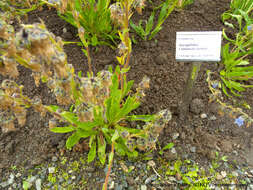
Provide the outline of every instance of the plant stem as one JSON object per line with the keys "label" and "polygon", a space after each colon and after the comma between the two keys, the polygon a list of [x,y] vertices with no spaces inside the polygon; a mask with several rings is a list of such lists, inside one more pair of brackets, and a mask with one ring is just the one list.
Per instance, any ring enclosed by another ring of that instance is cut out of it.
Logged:
{"label": "plant stem", "polygon": [[90,53],[88,45],[86,48],[87,54],[88,65],[90,74],[93,75],[91,63],[91,60]]}
{"label": "plant stem", "polygon": [[[103,190],[107,190],[108,183],[109,177],[110,174],[113,161],[113,159],[111,159],[109,164],[108,169],[106,176],[105,181],[103,185]],[[111,153],[114,154],[114,143],[113,141],[111,148]]]}
{"label": "plant stem", "polygon": [[189,111],[189,106],[192,99],[192,94],[194,86],[194,84],[198,75],[198,73],[200,69],[201,63],[199,62],[193,62],[191,66],[191,69],[188,75],[188,78],[187,83],[185,89],[185,91],[183,93],[182,104],[180,106],[180,118],[182,121],[186,121],[186,116]]}

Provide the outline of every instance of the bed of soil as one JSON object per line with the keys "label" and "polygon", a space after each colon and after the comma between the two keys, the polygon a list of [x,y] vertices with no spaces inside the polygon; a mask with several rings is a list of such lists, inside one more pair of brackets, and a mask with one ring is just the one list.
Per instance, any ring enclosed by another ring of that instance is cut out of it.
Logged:
{"label": "bed of soil", "polygon": [[[253,169],[253,126],[246,128],[245,126],[239,127],[234,123],[234,119],[226,115],[222,116],[218,114],[218,107],[217,103],[208,103],[210,93],[206,81],[206,70],[209,69],[214,71],[218,69],[218,64],[214,63],[204,62],[199,73],[194,90],[193,96],[186,122],[179,121],[179,107],[184,90],[189,70],[192,63],[180,62],[176,62],[175,57],[175,44],[177,31],[220,31],[225,27],[220,19],[223,12],[229,9],[230,0],[196,0],[193,4],[181,11],[177,10],[172,13],[165,22],[162,29],[152,41],[145,41],[141,40],[136,36],[137,44],[133,44],[133,50],[131,58],[131,68],[128,74],[128,79],[134,79],[136,83],[140,82],[145,74],[151,79],[151,84],[143,103],[135,112],[139,114],[152,114],[157,112],[162,109],[168,108],[173,112],[173,117],[160,137],[160,146],[162,147],[171,142],[175,143],[175,148],[177,152],[176,156],[168,151],[161,156],[167,160],[174,160],[177,158],[195,160],[199,165],[204,167],[208,166],[210,161],[215,158],[215,152],[217,151],[222,155],[227,155],[230,163],[235,163],[239,166],[246,166]],[[53,116],[47,115],[44,119],[38,113],[29,108],[26,125],[15,132],[6,134],[0,133],[0,178],[6,178],[10,172],[11,166],[22,166],[27,170],[44,163],[50,162],[53,156],[59,157],[60,151],[64,148],[64,144],[67,136],[50,132],[47,126],[50,117]],[[24,23],[31,23],[38,22],[41,18],[45,23],[48,30],[61,37],[66,41],[78,41],[76,29],[59,18],[55,10],[44,7],[41,11],[36,11],[29,13],[28,18]],[[34,83],[30,71],[22,67],[19,67],[20,75],[16,82],[25,86],[24,93],[30,97],[38,96],[42,98],[44,104],[56,104],[55,98],[49,91],[45,84],[41,84],[38,89]],[[92,48],[92,61],[94,72],[107,68],[111,65],[116,65],[116,51],[104,46],[102,47]],[[65,51],[68,56],[68,62],[73,65],[76,71],[87,71],[87,60],[80,47],[74,44],[65,45]],[[244,94],[242,99],[237,101],[245,101],[253,108],[253,101],[252,90],[248,89]],[[152,10],[148,5],[141,16],[134,15],[132,20],[136,21],[140,18],[148,18]],[[68,159],[77,157],[88,152],[83,152],[65,151],[65,155]],[[151,156],[154,160],[159,156],[158,151],[154,151]],[[95,187],[93,182],[88,180],[87,187]],[[246,112],[253,118],[253,112],[249,110]],[[96,171],[103,170],[92,164]],[[0,75],[0,82],[5,78]],[[200,117],[204,113],[208,117]],[[104,177],[104,172],[101,173],[102,177]]]}

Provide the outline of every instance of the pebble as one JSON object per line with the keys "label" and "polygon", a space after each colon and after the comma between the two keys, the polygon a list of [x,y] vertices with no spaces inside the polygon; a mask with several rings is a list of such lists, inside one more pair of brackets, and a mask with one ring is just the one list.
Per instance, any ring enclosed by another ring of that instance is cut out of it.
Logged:
{"label": "pebble", "polygon": [[55,162],[59,159],[55,156],[53,156],[52,159],[53,162]]}
{"label": "pebble", "polygon": [[203,119],[207,118],[207,114],[203,113],[199,116]]}
{"label": "pebble", "polygon": [[171,153],[176,154],[177,153],[175,148],[173,148],[175,147],[171,148]]}
{"label": "pebble", "polygon": [[152,175],[145,180],[145,183],[146,185],[153,181],[155,181],[157,179],[157,175],[155,174]]}
{"label": "pebble", "polygon": [[18,172],[15,176],[17,177],[15,178],[17,178],[21,176],[22,176],[22,174]]}
{"label": "pebble", "polygon": [[152,160],[150,160],[150,162],[149,160],[147,164],[152,167],[155,167],[156,165],[154,161]]}
{"label": "pebble", "polygon": [[190,146],[190,150],[193,154],[194,153],[196,152],[196,147],[192,146],[191,148]]}
{"label": "pebble", "polygon": [[141,185],[141,190],[147,190],[147,186],[145,185]]}
{"label": "pebble", "polygon": [[224,179],[227,175],[226,171],[221,171],[221,174]]}
{"label": "pebble", "polygon": [[116,182],[112,181],[109,187],[109,189],[114,189],[115,185],[115,183]]}
{"label": "pebble", "polygon": [[235,171],[233,171],[232,174],[234,177],[238,177],[240,175]]}
{"label": "pebble", "polygon": [[179,133],[173,133],[172,135],[172,139],[175,140],[179,137]]}
{"label": "pebble", "polygon": [[42,180],[41,179],[37,179],[35,182],[36,190],[41,190],[41,186]]}
{"label": "pebble", "polygon": [[224,179],[223,178],[223,176],[219,174],[216,176],[217,181],[218,180]]}
{"label": "pebble", "polygon": [[251,183],[251,180],[250,179],[246,177],[245,180],[247,183]]}
{"label": "pebble", "polygon": [[123,186],[120,184],[119,186],[116,182],[115,186],[115,190],[123,190]]}
{"label": "pebble", "polygon": [[55,167],[49,167],[48,170],[49,173],[54,173],[55,171]]}
{"label": "pebble", "polygon": [[214,115],[210,117],[210,120],[213,121],[217,119],[216,116],[214,116]]}

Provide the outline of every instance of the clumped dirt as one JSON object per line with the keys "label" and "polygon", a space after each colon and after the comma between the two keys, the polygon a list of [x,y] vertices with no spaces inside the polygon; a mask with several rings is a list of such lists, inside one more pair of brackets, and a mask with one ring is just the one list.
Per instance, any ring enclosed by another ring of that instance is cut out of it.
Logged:
{"label": "clumped dirt", "polygon": [[[169,108],[173,113],[173,118],[164,131],[163,135],[160,138],[161,147],[170,142],[174,142],[177,152],[177,156],[183,158],[187,157],[197,161],[200,165],[205,166],[208,160],[214,159],[216,150],[223,155],[227,155],[231,161],[236,160],[238,165],[246,164],[253,166],[253,134],[252,125],[248,128],[235,126],[234,119],[227,116],[220,116],[218,113],[218,105],[215,103],[208,103],[208,98],[210,94],[206,81],[206,69],[217,70],[219,66],[215,63],[203,63],[195,87],[193,97],[194,100],[191,105],[191,112],[188,114],[186,123],[182,123],[179,119],[178,111],[191,63],[176,62],[175,57],[175,44],[177,31],[220,31],[225,27],[222,23],[220,19],[221,14],[229,8],[230,0],[199,0],[182,11],[175,11],[171,14],[163,25],[162,31],[158,33],[154,40],[148,41],[139,40],[136,36],[138,43],[133,45],[133,50],[131,60],[131,69],[128,74],[128,79],[134,79],[136,83],[140,82],[145,74],[151,79],[151,86],[142,105],[135,112],[141,114],[150,114],[155,113],[162,109]],[[10,167],[14,165],[23,166],[28,169],[47,161],[65,145],[66,135],[53,134],[48,129],[47,125],[50,115],[43,118],[33,110],[29,109],[26,125],[15,133],[5,134],[0,133],[0,176],[4,176]],[[30,23],[39,22],[39,18],[43,20],[50,31],[68,41],[78,41],[76,29],[59,18],[55,10],[45,8],[41,11],[37,11],[30,13],[28,19],[25,23]],[[24,85],[25,94],[31,97],[38,96],[42,98],[44,104],[56,104],[54,96],[50,93],[48,88],[43,83],[36,89],[30,70],[19,67],[20,75],[17,81],[19,85]],[[95,73],[112,65],[116,66],[115,51],[107,47],[100,47],[96,48],[92,48],[92,62]],[[87,60],[80,47],[74,44],[65,46],[65,51],[68,56],[68,62],[74,66],[76,72],[80,71],[87,72]],[[242,97],[253,107],[252,94],[252,90],[248,90]],[[151,12],[151,8],[147,6],[141,18],[148,18]],[[167,160],[176,159],[173,155],[168,152],[163,155]],[[205,113],[208,118],[201,118],[200,113]],[[173,136],[178,132],[179,138],[173,140]],[[138,20],[140,16],[134,15],[133,20]],[[253,118],[253,111],[248,111],[249,115]],[[63,28],[67,28],[67,32],[63,33]],[[0,83],[4,78],[0,74]],[[67,155],[71,157],[71,152]],[[194,146],[196,151],[192,150]]]}

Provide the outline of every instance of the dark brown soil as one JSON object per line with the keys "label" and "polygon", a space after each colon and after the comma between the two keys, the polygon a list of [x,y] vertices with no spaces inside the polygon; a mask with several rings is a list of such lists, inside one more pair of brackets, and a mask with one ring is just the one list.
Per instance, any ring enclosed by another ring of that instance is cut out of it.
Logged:
{"label": "dark brown soil", "polygon": [[[227,116],[220,116],[217,112],[217,104],[213,103],[209,104],[208,99],[210,92],[207,86],[206,79],[206,70],[209,69],[215,71],[219,66],[215,63],[203,63],[194,90],[193,99],[200,99],[196,103],[192,103],[192,111],[187,115],[188,121],[183,124],[179,121],[178,112],[181,98],[184,91],[188,73],[191,63],[176,62],[175,57],[175,39],[177,31],[220,31],[225,27],[220,20],[221,14],[229,8],[230,0],[196,0],[194,4],[181,11],[175,11],[171,14],[163,25],[163,29],[158,34],[155,38],[155,40],[147,41],[138,40],[138,43],[133,45],[133,50],[131,60],[131,69],[128,75],[129,79],[134,79],[137,84],[145,74],[151,79],[151,86],[142,105],[136,112],[140,114],[152,114],[162,109],[169,108],[173,113],[173,118],[165,130],[160,139],[161,148],[169,142],[174,142],[179,157],[183,158],[185,156],[197,161],[202,166],[206,166],[209,160],[214,159],[215,152],[218,151],[223,155],[227,155],[230,161],[236,160],[238,165],[248,164],[253,168],[253,131],[252,126],[246,128],[245,126],[239,127],[234,124],[234,119]],[[0,133],[0,176],[4,176],[10,167],[14,165],[23,166],[27,169],[47,161],[63,147],[67,136],[54,134],[49,131],[47,125],[48,120],[51,116],[49,115],[45,118],[41,118],[40,115],[33,110],[29,110],[26,125],[15,133],[7,134]],[[38,22],[40,17],[44,21],[48,29],[57,36],[61,36],[65,41],[78,41],[76,34],[76,29],[59,18],[53,9],[49,10],[45,7],[44,10],[34,12],[29,15],[27,23],[31,23]],[[29,71],[20,67],[20,76],[16,82],[25,86],[25,94],[31,97],[38,96],[42,98],[44,104],[56,104],[55,99],[46,86],[42,84],[37,89]],[[107,47],[98,47],[97,49],[92,48],[92,59],[93,68],[95,72],[116,64],[115,57],[115,51]],[[68,56],[68,62],[73,65],[76,71],[87,71],[87,60],[85,56],[77,45],[65,45],[65,51]],[[248,90],[242,98],[253,107],[252,90]],[[150,14],[150,8],[146,8],[141,18],[147,18]],[[173,159],[169,153],[162,155],[168,160]],[[180,137],[173,141],[172,136],[178,132]],[[203,120],[199,115],[204,112],[208,117]],[[196,147],[196,152],[190,150],[190,147]],[[248,111],[249,115],[253,117],[253,111]],[[67,156],[71,157],[75,154],[70,152]],[[134,15],[134,20],[138,20],[139,16]],[[63,33],[63,28],[67,28],[67,33]],[[0,82],[4,79],[0,74]]]}

